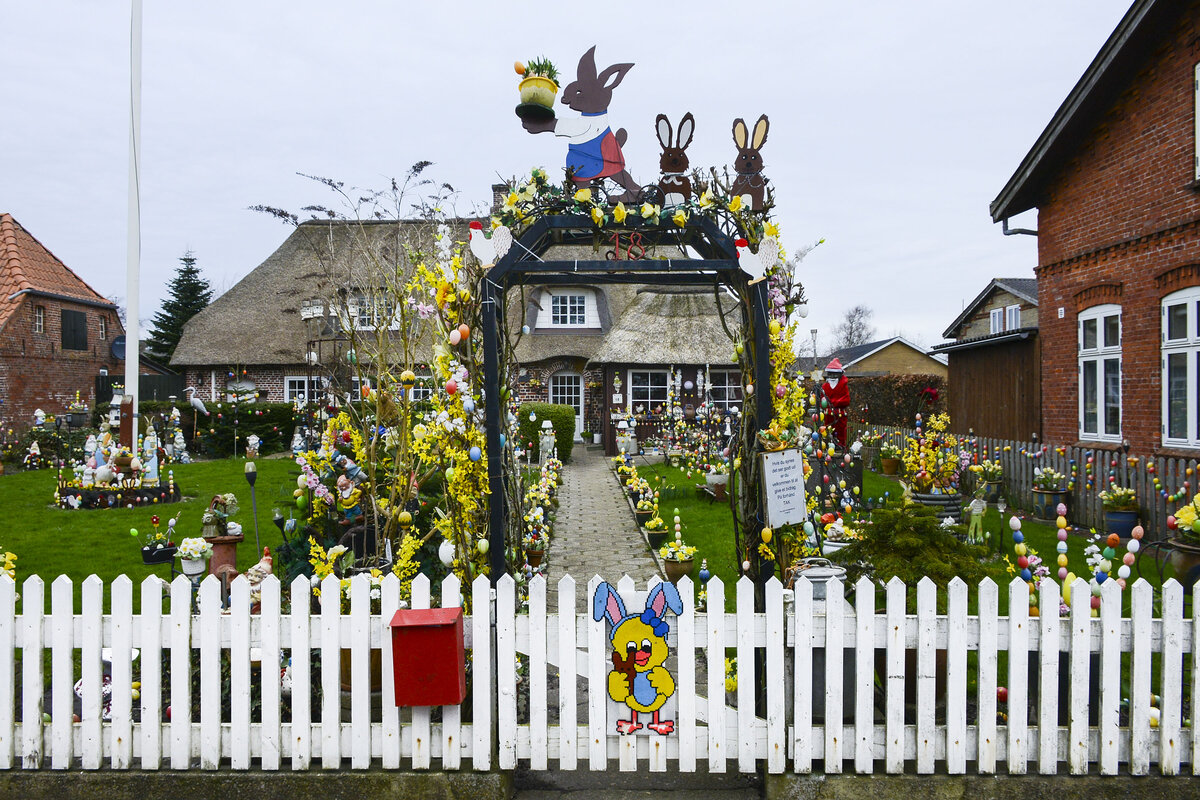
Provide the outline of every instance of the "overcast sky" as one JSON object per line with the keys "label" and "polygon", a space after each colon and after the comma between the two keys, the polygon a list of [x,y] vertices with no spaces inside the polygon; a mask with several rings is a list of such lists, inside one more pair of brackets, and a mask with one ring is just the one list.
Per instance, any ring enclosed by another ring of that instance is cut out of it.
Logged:
{"label": "overcast sky", "polygon": [[[636,63],[612,98],[610,121],[630,132],[625,151],[631,173],[643,184],[658,180],[654,115],[694,113],[698,124],[689,154],[693,168],[731,163],[731,120],[769,114],[772,126],[763,153],[787,247],[825,238],[801,270],[812,310],[805,328],[818,328],[822,350],[845,309],[860,303],[872,307],[879,337],[901,334],[929,347],[991,277],[1032,277],[1037,243],[1031,236],[1004,237],[988,216],[988,207],[1128,7],[1130,0],[1011,0],[1002,4],[949,0],[757,3],[609,2],[588,13],[582,3],[312,2],[149,2],[143,12],[142,319],[153,316],[182,253],[190,248],[219,292],[228,288],[265,259],[289,233],[279,222],[246,209],[258,202],[295,209],[330,197],[296,172],[329,176],[363,187],[381,187],[419,159],[436,162],[429,174],[460,190],[459,211],[482,208],[493,180],[541,165],[560,175],[566,147],[553,137],[527,135],[512,110],[518,99],[512,61],[546,55],[570,78],[581,53],[597,43],[597,64]],[[129,87],[129,2],[4,1],[0,21],[0,59],[4,88],[0,111],[0,211],[7,211],[103,295],[125,295]]]}

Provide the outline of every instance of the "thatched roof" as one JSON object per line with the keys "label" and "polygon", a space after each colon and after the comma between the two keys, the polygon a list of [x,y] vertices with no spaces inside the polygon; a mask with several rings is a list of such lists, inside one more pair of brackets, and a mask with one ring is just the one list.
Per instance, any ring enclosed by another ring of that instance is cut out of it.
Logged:
{"label": "thatched roof", "polygon": [[[188,322],[171,362],[175,366],[227,364],[260,365],[305,363],[309,341],[330,335],[322,317],[302,319],[301,306],[314,301],[328,303],[343,288],[379,289],[387,279],[380,276],[400,272],[400,282],[410,269],[404,259],[405,241],[431,248],[434,228],[424,221],[370,222],[313,221],[300,224],[272,255]],[[466,220],[451,221],[454,239],[466,241]]]}
{"label": "thatched roof", "polygon": [[[646,364],[707,364],[728,362],[734,347],[720,322],[717,304],[712,291],[707,289],[691,291],[642,286],[624,310],[590,360],[595,363]],[[739,305],[731,298],[723,298],[721,304],[731,330],[736,330],[740,323]]]}

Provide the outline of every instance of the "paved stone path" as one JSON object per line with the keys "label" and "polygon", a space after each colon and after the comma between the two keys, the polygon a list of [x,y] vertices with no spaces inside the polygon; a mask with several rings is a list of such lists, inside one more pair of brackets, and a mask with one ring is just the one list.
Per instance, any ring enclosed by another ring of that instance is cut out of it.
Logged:
{"label": "paved stone path", "polygon": [[586,609],[586,584],[594,574],[614,583],[627,573],[642,586],[652,576],[662,576],[637,526],[627,501],[609,467],[609,462],[602,452],[576,448],[563,471],[564,483],[559,492],[560,501],[551,548],[547,555],[548,607],[557,611],[557,582],[567,573],[576,579],[576,612],[583,613]]}

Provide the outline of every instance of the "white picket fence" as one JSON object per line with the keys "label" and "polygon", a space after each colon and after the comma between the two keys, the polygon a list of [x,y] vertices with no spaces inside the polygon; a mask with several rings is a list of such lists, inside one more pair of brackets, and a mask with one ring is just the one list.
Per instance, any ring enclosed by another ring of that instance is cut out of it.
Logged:
{"label": "white picket fence", "polygon": [[[926,579],[916,589],[916,615],[906,612],[907,586],[896,580],[881,588],[864,579],[851,588],[830,582],[827,598],[815,600],[810,582],[800,579],[792,592],[773,579],[765,588],[765,611],[754,611],[754,586],[745,577],[736,584],[736,611],[725,613],[725,588],[717,577],[707,583],[709,613],[695,612],[691,581],[680,581],[683,615],[667,616],[675,689],[674,734],[618,735],[606,691],[612,653],[606,629],[587,614],[547,613],[547,584],[539,575],[529,584],[527,609],[509,576],[493,587],[482,577],[470,587],[473,610],[463,630],[471,671],[465,707],[397,709],[394,704],[388,621],[400,603],[399,584],[391,575],[383,584],[382,613],[372,615],[367,580],[353,580],[349,615],[331,602],[310,614],[310,586],[301,578],[290,586],[293,614],[282,615],[280,583],[271,577],[262,585],[261,612],[252,614],[248,584],[235,580],[229,610],[223,610],[216,578],[205,579],[193,614],[191,585],[183,577],[172,583],[166,612],[158,579],[141,584],[141,614],[133,614],[133,583],[123,576],[110,585],[110,614],[102,614],[105,586],[94,576],[82,584],[82,610],[73,608],[73,582],[62,576],[51,585],[51,612],[45,613],[44,583],[34,576],[18,587],[0,578],[0,768],[103,769],[433,769],[606,769],[614,759],[619,769],[736,771],[809,772],[1027,773],[1172,774],[1200,771],[1200,740],[1186,724],[1200,689],[1200,610],[1186,618],[1183,587],[1169,580],[1158,603],[1149,583],[1132,583],[1124,617],[1121,587],[1107,580],[1099,617],[1079,602],[1068,616],[1029,616],[1027,583],[1012,581],[1008,617],[998,615],[999,586],[986,580],[977,589],[977,614],[968,614],[968,586],[956,579],[945,594],[945,614],[938,614],[937,589]],[[616,585],[630,613],[641,610],[646,592],[626,576]],[[735,697],[726,699],[724,663],[734,653],[741,668]],[[369,683],[372,651],[379,650],[383,678],[374,709]],[[557,584],[559,607],[573,609],[578,589],[569,575]],[[443,607],[461,604],[460,584],[451,576],[441,586]],[[429,606],[430,582],[421,576],[413,583],[413,607]],[[291,657],[291,700],[282,699],[277,668]],[[1058,585],[1042,583],[1039,608],[1058,609]],[[353,689],[341,692],[339,671],[343,651],[349,651]],[[107,716],[102,692],[105,662],[110,665],[111,693]],[[1007,703],[997,707],[999,671],[1007,670]],[[199,714],[192,718],[192,673],[198,670]],[[82,705],[78,723],[69,714],[81,678]],[[766,686],[756,712],[756,662]],[[337,597],[338,582],[330,577],[322,586],[324,597]],[[1082,579],[1072,589],[1082,599],[1089,595]],[[48,688],[50,715],[43,721],[43,698]],[[588,584],[587,608],[600,578]],[[315,708],[307,688],[319,685]]]}

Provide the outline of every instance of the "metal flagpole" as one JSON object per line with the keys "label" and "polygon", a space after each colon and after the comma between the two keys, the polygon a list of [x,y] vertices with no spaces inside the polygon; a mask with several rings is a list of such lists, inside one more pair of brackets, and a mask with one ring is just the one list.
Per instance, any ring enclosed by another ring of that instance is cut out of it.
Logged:
{"label": "metal flagpole", "polygon": [[140,268],[140,132],[142,0],[132,0],[131,14],[130,61],[130,146],[128,200],[126,316],[125,392],[132,397],[133,441],[127,444],[136,448],[138,427],[139,387],[138,383],[140,340],[139,320]]}

